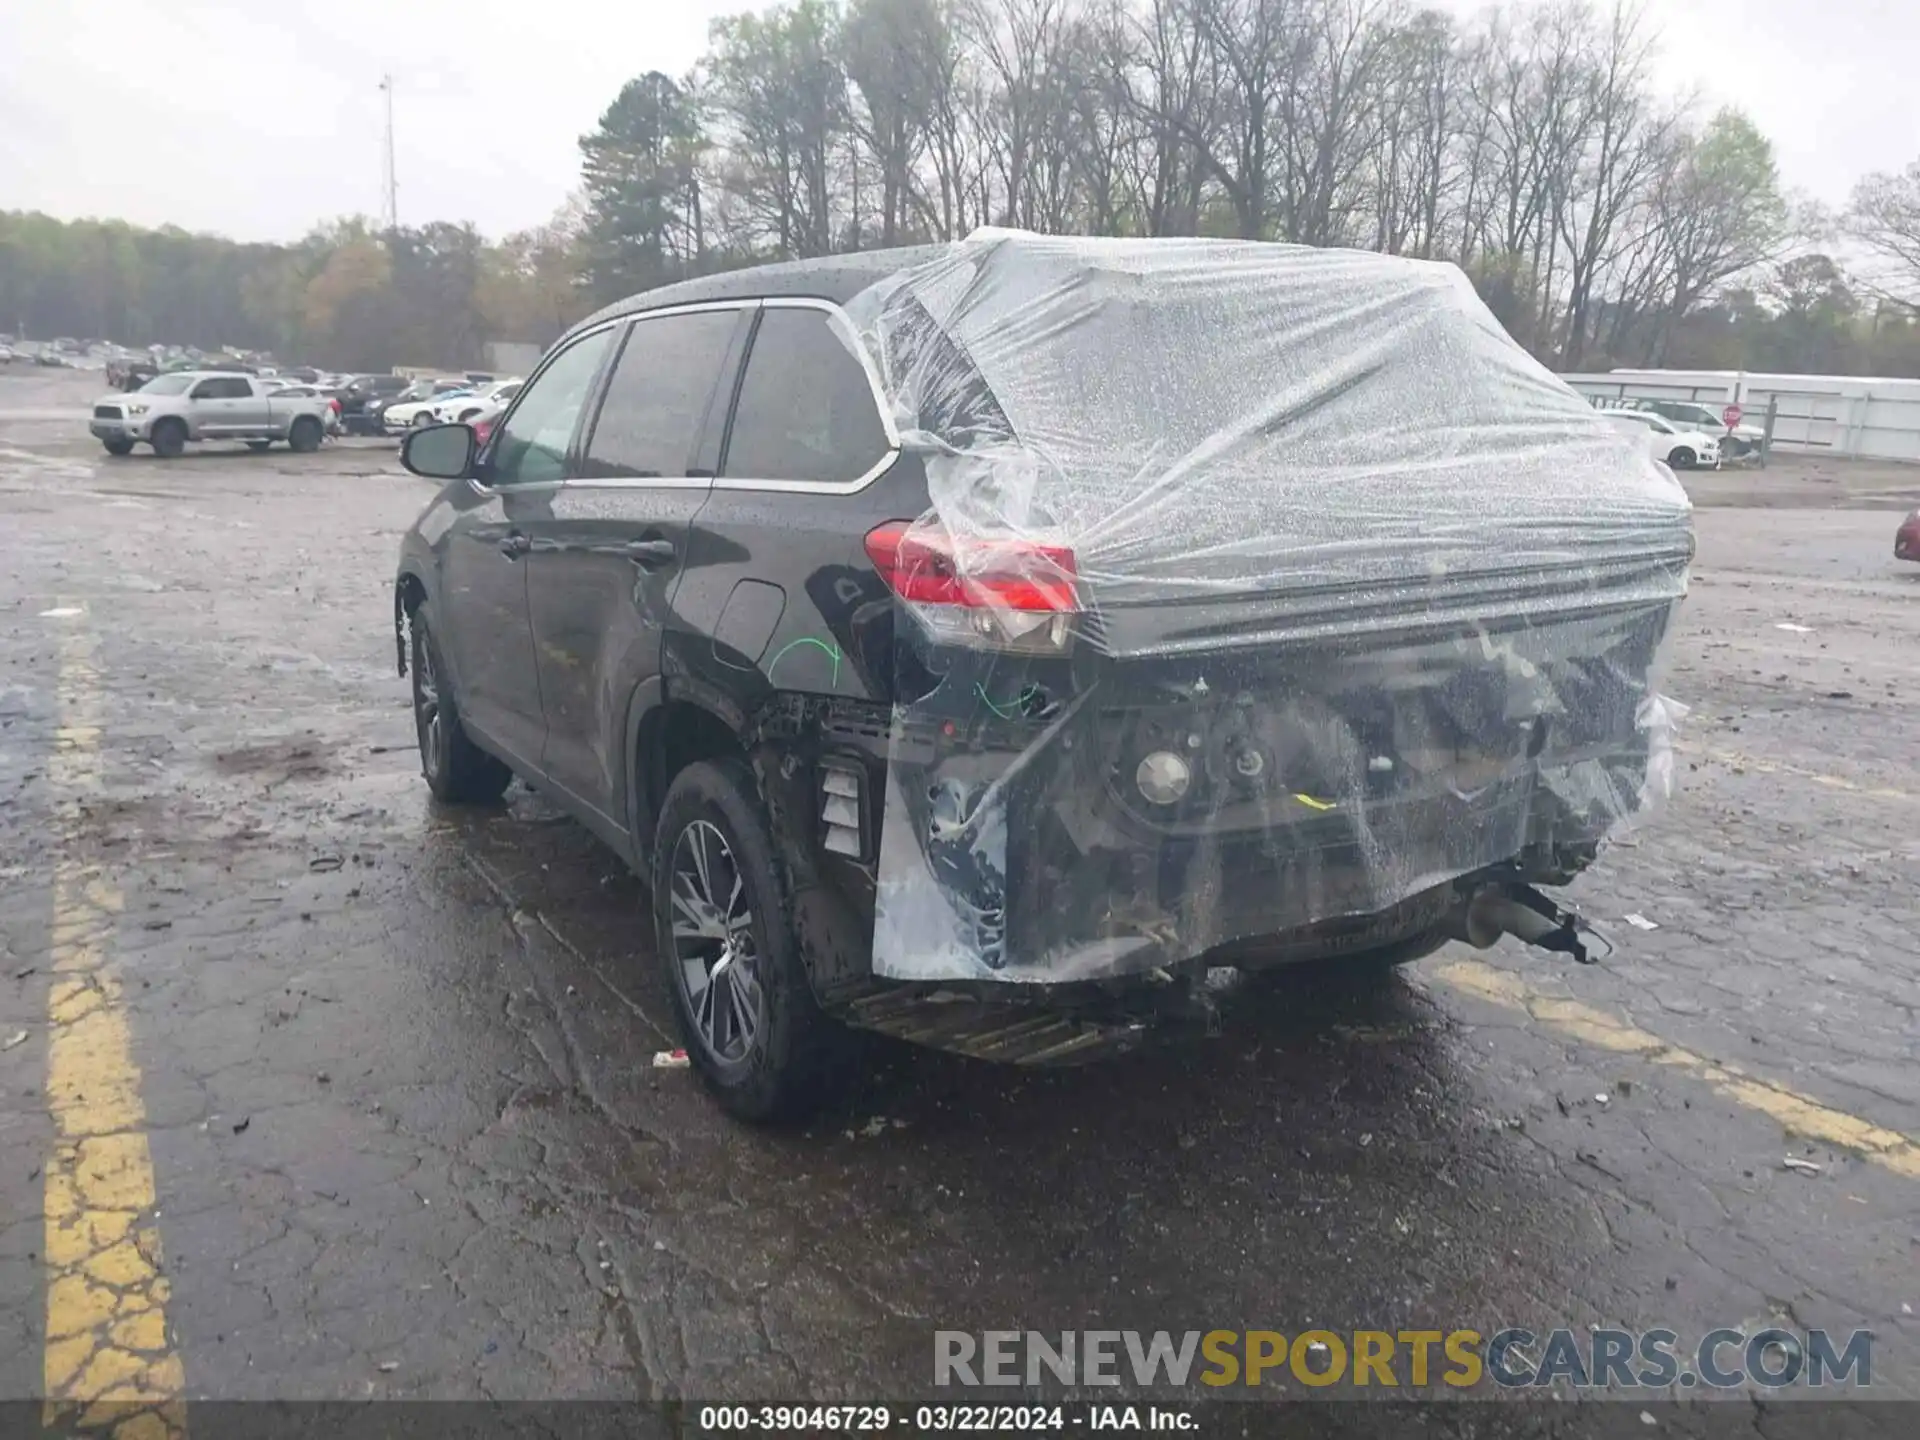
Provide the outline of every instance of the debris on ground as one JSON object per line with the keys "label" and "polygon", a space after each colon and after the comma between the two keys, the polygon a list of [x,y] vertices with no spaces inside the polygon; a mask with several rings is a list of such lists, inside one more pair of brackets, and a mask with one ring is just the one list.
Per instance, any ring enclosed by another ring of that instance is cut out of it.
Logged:
{"label": "debris on ground", "polygon": [[250,1116],[237,1121],[232,1124],[232,1132],[237,1135],[245,1132],[250,1126],[251,1121]]}
{"label": "debris on ground", "polygon": [[1800,1173],[1815,1175],[1823,1173],[1823,1166],[1792,1156],[1787,1156],[1782,1159],[1782,1167]]}
{"label": "debris on ground", "polygon": [[1642,931],[1652,931],[1659,928],[1658,923],[1639,913],[1628,913],[1624,918],[1627,923]]}
{"label": "debris on ground", "polygon": [[1812,633],[1812,628],[1792,622],[1777,622],[1774,628],[1791,633],[1804,634]]}
{"label": "debris on ground", "polygon": [[328,873],[342,869],[345,862],[343,857],[338,855],[322,855],[316,857],[309,862],[309,870],[315,873]]}
{"label": "debris on ground", "polygon": [[686,1068],[690,1066],[690,1059],[685,1049],[674,1049],[656,1052],[653,1057],[652,1064],[653,1068],[662,1068],[671,1069]]}
{"label": "debris on ground", "polygon": [[4,1042],[0,1042],[0,1051],[9,1050],[25,1042],[28,1037],[28,1031],[22,1029],[9,1036]]}

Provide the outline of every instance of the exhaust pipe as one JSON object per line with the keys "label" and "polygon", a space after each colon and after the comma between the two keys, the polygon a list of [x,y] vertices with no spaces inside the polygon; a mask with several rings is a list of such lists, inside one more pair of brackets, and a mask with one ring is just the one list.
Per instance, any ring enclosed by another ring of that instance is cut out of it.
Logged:
{"label": "exhaust pipe", "polygon": [[1448,915],[1447,928],[1454,937],[1478,949],[1488,949],[1506,934],[1537,948],[1570,956],[1579,964],[1593,964],[1613,954],[1614,944],[1573,911],[1560,908],[1533,887],[1517,883],[1484,884]]}

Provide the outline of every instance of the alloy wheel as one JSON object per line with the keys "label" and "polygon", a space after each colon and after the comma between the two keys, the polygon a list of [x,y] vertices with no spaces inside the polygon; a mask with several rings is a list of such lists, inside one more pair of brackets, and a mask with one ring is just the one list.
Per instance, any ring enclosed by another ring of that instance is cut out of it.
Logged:
{"label": "alloy wheel", "polygon": [[445,759],[446,727],[440,696],[437,672],[429,645],[416,641],[414,660],[416,685],[415,706],[417,731],[424,764],[429,774],[437,776],[443,772]]}
{"label": "alloy wheel", "polygon": [[706,820],[695,820],[683,829],[673,848],[670,885],[671,933],[675,962],[699,1044],[716,1060],[734,1065],[746,1059],[756,1046],[762,1029],[764,1002],[750,907],[739,863],[722,832]]}

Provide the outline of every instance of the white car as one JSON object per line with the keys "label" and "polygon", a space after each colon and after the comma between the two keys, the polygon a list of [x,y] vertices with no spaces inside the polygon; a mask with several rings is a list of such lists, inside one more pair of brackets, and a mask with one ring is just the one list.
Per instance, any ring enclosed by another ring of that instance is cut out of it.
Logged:
{"label": "white car", "polygon": [[434,407],[443,401],[474,398],[480,389],[463,381],[438,380],[430,382],[416,382],[416,389],[429,392],[420,398],[409,400],[399,400],[386,406],[381,416],[383,426],[389,433],[434,423]]}
{"label": "white car", "polygon": [[492,383],[469,395],[451,394],[429,403],[435,423],[466,422],[486,412],[503,409],[518,392],[523,382],[518,377]]}
{"label": "white car", "polygon": [[1623,400],[1606,408],[1636,410],[1657,414],[1680,430],[1688,430],[1720,437],[1723,459],[1730,459],[1761,448],[1766,437],[1760,427],[1745,423],[1728,429],[1722,417],[1724,408],[1693,401],[1634,398]]}
{"label": "white car", "polygon": [[1599,413],[1614,427],[1645,444],[1649,454],[1678,471],[1697,467],[1718,468],[1720,461],[1720,448],[1718,438],[1698,431],[1678,427],[1659,415],[1644,411],[1624,409],[1603,409]]}

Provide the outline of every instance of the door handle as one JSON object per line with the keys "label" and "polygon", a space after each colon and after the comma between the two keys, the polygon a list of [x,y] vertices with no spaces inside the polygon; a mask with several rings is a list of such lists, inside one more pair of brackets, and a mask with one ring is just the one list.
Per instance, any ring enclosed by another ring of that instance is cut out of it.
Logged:
{"label": "door handle", "polygon": [[512,560],[528,553],[532,547],[532,541],[523,534],[513,533],[499,540],[499,548],[502,554]]}
{"label": "door handle", "polygon": [[637,565],[648,568],[670,562],[676,557],[676,547],[672,541],[664,538],[631,541],[624,547],[626,556]]}

